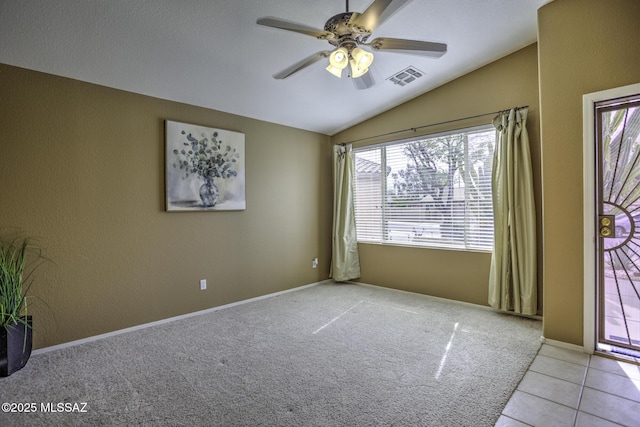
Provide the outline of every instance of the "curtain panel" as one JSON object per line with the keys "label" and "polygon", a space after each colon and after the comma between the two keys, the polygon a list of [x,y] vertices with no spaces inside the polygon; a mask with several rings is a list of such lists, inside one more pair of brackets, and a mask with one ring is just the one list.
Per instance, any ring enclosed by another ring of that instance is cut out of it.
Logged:
{"label": "curtain panel", "polygon": [[491,262],[489,282],[489,304],[496,309],[534,316],[537,312],[537,261],[535,208],[530,150],[526,124],[528,109],[515,109],[499,114],[493,122],[498,134],[494,157],[492,181],[494,216],[494,245]]}
{"label": "curtain panel", "polygon": [[330,276],[337,281],[346,281],[360,277],[360,266],[356,230],[354,202],[354,159],[351,144],[344,146],[338,145],[334,146],[333,158],[334,162],[333,173],[334,192],[333,215],[332,254],[331,271]]}

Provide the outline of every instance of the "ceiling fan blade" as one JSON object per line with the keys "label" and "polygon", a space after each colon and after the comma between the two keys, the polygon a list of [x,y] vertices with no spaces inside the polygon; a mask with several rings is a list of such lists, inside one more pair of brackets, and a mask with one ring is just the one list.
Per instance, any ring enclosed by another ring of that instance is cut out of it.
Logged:
{"label": "ceiling fan blade", "polygon": [[320,39],[329,40],[334,38],[334,34],[330,32],[318,29],[301,24],[273,17],[265,17],[257,19],[257,24],[269,27],[306,34]]}
{"label": "ceiling fan blade", "polygon": [[422,41],[391,38],[377,38],[366,44],[372,47],[372,49],[380,51],[395,51],[401,53],[405,53],[426,56],[435,58],[439,58],[447,52],[447,45],[442,43],[438,43]]}
{"label": "ceiling fan blade", "polygon": [[369,70],[369,71],[360,77],[356,78],[352,78],[355,88],[359,90],[367,89],[373,86],[375,83],[371,70]]}
{"label": "ceiling fan blade", "polygon": [[358,14],[351,20],[351,24],[355,24],[367,30],[372,32],[394,13],[411,0],[375,0],[362,14]]}
{"label": "ceiling fan blade", "polygon": [[321,51],[307,57],[285,69],[273,75],[273,78],[278,79],[284,79],[297,72],[303,69],[324,58],[328,58],[332,51]]}

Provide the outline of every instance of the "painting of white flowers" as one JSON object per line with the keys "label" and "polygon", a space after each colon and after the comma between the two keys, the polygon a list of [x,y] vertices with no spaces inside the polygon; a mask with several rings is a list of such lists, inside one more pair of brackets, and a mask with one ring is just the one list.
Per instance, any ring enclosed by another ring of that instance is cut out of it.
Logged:
{"label": "painting of white flowers", "polygon": [[246,209],[245,190],[245,135],[241,133],[166,120],[166,211],[195,211],[242,210]]}

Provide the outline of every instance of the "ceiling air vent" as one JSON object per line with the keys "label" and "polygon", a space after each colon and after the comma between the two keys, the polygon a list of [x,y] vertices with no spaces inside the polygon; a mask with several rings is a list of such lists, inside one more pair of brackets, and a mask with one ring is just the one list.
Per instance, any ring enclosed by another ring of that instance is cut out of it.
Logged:
{"label": "ceiling air vent", "polygon": [[410,83],[423,76],[425,74],[419,70],[415,67],[411,66],[393,75],[386,79],[397,85],[404,86]]}

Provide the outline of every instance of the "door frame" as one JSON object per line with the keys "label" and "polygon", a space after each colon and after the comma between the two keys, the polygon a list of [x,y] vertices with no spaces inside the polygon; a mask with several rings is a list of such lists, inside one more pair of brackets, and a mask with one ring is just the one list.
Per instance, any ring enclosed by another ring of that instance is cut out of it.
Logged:
{"label": "door frame", "polygon": [[591,93],[583,95],[583,197],[584,261],[583,280],[584,284],[583,295],[583,348],[585,353],[594,354],[597,342],[596,335],[596,324],[598,317],[596,310],[596,299],[597,295],[596,282],[596,231],[596,205],[595,201],[596,195],[595,146],[596,131],[595,104],[602,101],[634,95],[640,93],[640,83]]}

